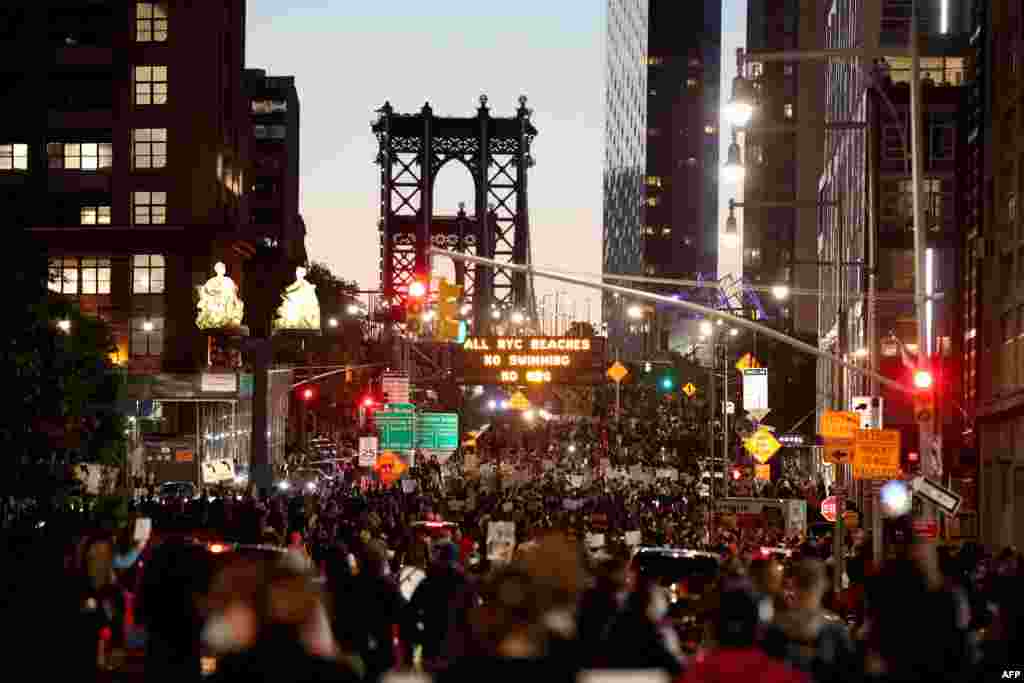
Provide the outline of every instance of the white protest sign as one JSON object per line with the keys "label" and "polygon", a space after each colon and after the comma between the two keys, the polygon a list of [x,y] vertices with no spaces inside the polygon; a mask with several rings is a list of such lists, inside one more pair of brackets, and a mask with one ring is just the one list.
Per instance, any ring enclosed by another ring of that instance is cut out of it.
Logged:
{"label": "white protest sign", "polygon": [[511,562],[515,545],[515,523],[508,521],[490,521],[487,527],[487,558],[493,562]]}
{"label": "white protest sign", "polygon": [[624,532],[626,546],[634,547],[642,544],[642,532],[638,530]]}

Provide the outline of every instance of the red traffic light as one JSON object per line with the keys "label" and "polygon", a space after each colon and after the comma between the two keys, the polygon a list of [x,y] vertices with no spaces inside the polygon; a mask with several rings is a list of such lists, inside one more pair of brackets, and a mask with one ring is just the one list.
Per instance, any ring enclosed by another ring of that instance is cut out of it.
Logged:
{"label": "red traffic light", "polygon": [[739,480],[742,475],[740,468],[734,467],[731,472],[732,480]]}
{"label": "red traffic light", "polygon": [[315,391],[311,388],[307,387],[308,388],[303,389],[301,393],[301,398],[305,401],[310,401],[314,399],[315,395]]}
{"label": "red traffic light", "polygon": [[921,390],[928,390],[932,388],[934,383],[934,379],[932,374],[929,370],[919,369],[914,371],[913,380],[915,388]]}
{"label": "red traffic light", "polygon": [[421,281],[415,280],[409,284],[408,292],[409,296],[417,299],[421,299],[426,295],[427,291],[425,284]]}
{"label": "red traffic light", "polygon": [[369,397],[364,398],[363,403],[362,401],[364,407],[373,407],[376,403],[373,397]]}

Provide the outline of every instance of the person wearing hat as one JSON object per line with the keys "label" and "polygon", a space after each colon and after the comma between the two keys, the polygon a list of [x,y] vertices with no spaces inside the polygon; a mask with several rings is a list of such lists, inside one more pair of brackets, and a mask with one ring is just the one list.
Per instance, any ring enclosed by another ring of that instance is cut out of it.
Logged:
{"label": "person wearing hat", "polygon": [[748,683],[753,672],[757,672],[757,680],[761,683],[809,683],[810,679],[807,675],[768,655],[757,644],[762,627],[773,619],[773,610],[771,600],[754,592],[749,585],[734,584],[725,586],[721,594],[715,621],[716,646],[703,656],[696,657],[684,675],[679,679],[681,683],[699,683],[712,680],[718,683]]}

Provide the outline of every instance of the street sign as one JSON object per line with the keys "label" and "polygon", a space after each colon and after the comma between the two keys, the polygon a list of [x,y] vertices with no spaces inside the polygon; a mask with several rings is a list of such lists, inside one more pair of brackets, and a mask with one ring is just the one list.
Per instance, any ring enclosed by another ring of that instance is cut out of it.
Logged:
{"label": "street sign", "polygon": [[916,537],[934,539],[938,537],[939,533],[939,525],[937,520],[915,520],[913,523],[913,532]]}
{"label": "street sign", "polygon": [[762,367],[758,360],[750,353],[746,353],[738,361],[735,366],[738,371],[742,372],[749,369],[758,368]]}
{"label": "street sign", "polygon": [[410,403],[410,388],[408,376],[397,374],[385,374],[382,378],[382,392],[385,394],[387,403]]}
{"label": "street sign", "polygon": [[697,392],[697,388],[691,383],[687,383],[682,389],[684,394],[688,397],[692,398],[695,393]]}
{"label": "street sign", "polygon": [[788,433],[782,435],[778,438],[781,443],[786,446],[795,447],[803,446],[805,442],[804,435],[797,433]]}
{"label": "street sign", "polygon": [[954,491],[947,489],[932,481],[923,477],[915,477],[911,483],[911,488],[915,494],[935,505],[951,516],[955,516],[959,510],[962,502],[962,496]]}
{"label": "street sign", "polygon": [[864,430],[858,429],[856,433],[853,463],[853,475],[855,479],[897,479],[901,477],[900,454],[901,431],[897,430]]}
{"label": "street sign", "polygon": [[358,465],[361,467],[373,467],[376,463],[378,447],[378,437],[360,437],[358,444]]}
{"label": "street sign", "polygon": [[742,371],[743,377],[743,407],[749,414],[754,410],[768,410],[768,370],[764,368],[750,368]]}
{"label": "street sign", "polygon": [[883,429],[883,413],[884,399],[881,397],[859,396],[853,398],[851,402],[851,410],[859,415],[861,423],[860,429]]}
{"label": "street sign", "polygon": [[408,467],[399,457],[390,451],[386,451],[377,458],[377,462],[374,468],[385,483],[391,484],[398,480]]}
{"label": "street sign", "polygon": [[826,440],[823,452],[823,458],[825,462],[836,464],[846,464],[852,461],[854,450],[854,442],[851,440]]}
{"label": "street sign", "polygon": [[823,500],[820,506],[820,513],[825,520],[831,523],[837,522],[838,498],[835,496],[829,496]]}
{"label": "street sign", "polygon": [[415,411],[415,405],[410,403],[389,403],[384,405],[384,412],[407,413],[411,413]]}
{"label": "street sign", "polygon": [[856,435],[856,431],[860,428],[860,416],[856,413],[852,412],[834,411],[825,411],[821,417],[821,427],[820,432],[823,437],[827,439],[854,439]]}
{"label": "street sign", "polygon": [[611,380],[617,383],[621,383],[629,373],[628,369],[617,360],[608,370],[606,374]]}
{"label": "street sign", "polygon": [[457,449],[459,444],[459,422],[457,413],[421,413],[416,420],[416,447],[423,450],[436,451],[453,451]]}
{"label": "street sign", "polygon": [[770,473],[771,467],[769,464],[758,464],[754,466],[755,479],[768,481],[771,477]]}
{"label": "street sign", "polygon": [[412,450],[415,446],[415,414],[411,412],[381,412],[374,417],[380,438],[379,448],[383,450]]}
{"label": "street sign", "polygon": [[781,445],[770,431],[762,427],[755,432],[752,436],[743,441],[746,449],[759,463],[764,464],[768,462],[781,447]]}
{"label": "street sign", "polygon": [[530,402],[523,393],[516,391],[510,399],[509,404],[512,409],[517,410],[528,410],[530,407]]}

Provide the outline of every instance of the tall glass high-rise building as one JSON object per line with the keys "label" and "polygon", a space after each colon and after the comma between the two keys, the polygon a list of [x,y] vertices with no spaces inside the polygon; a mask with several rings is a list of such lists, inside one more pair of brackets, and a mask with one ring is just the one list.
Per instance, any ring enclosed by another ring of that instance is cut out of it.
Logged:
{"label": "tall glass high-rise building", "polygon": [[[648,0],[609,0],[607,12],[606,122],[603,192],[603,269],[605,273],[641,274],[643,265],[642,212],[646,149]],[[606,295],[603,306],[609,337],[615,347],[622,347],[626,333],[625,316],[618,309],[626,304],[617,298]]]}

